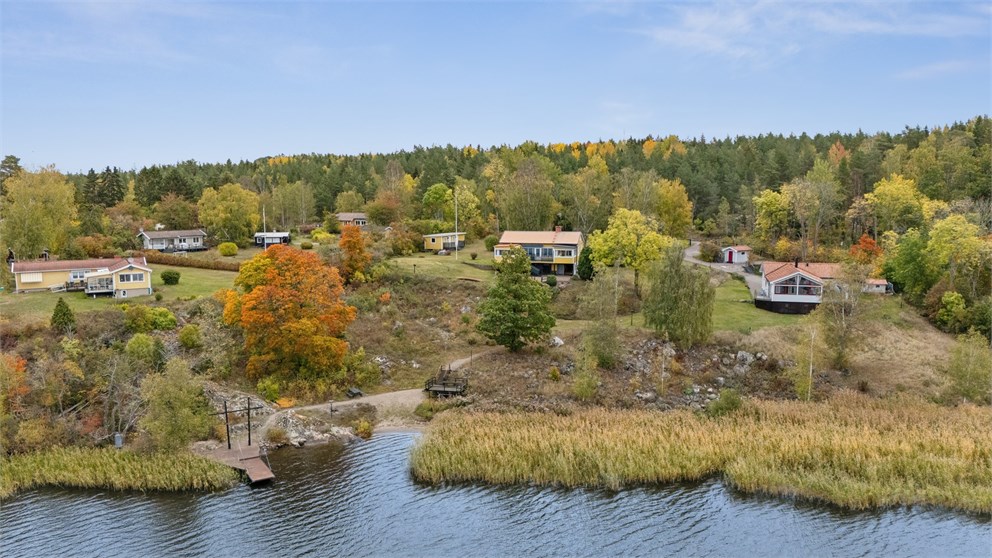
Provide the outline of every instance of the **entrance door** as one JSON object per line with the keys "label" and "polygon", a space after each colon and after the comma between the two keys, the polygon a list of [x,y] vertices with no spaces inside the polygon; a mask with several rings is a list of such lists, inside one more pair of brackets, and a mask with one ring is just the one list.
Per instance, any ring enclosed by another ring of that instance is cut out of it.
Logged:
{"label": "entrance door", "polygon": [[733,263],[733,252],[732,250],[728,250],[727,255],[727,263]]}

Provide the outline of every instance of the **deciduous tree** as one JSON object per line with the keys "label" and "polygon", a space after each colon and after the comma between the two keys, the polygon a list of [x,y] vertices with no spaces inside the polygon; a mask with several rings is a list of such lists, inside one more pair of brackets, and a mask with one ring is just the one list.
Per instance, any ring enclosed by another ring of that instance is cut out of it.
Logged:
{"label": "deciduous tree", "polygon": [[57,254],[67,245],[76,215],[73,186],[51,166],[36,172],[21,172],[7,179],[4,183],[7,192],[2,201],[2,221],[0,225],[0,235],[2,243],[13,250],[19,259],[32,259],[40,256],[46,248]]}
{"label": "deciduous tree", "polygon": [[693,205],[684,186],[678,178],[671,180],[663,179],[658,182],[657,189],[658,202],[657,211],[662,230],[665,234],[677,238],[685,238],[692,223]]}
{"label": "deciduous tree", "polygon": [[178,358],[168,360],[163,373],[151,374],[145,377],[141,384],[141,397],[146,409],[145,415],[140,419],[139,424],[148,434],[154,448],[165,451],[173,451],[185,448],[192,441],[205,438],[210,432],[213,421],[201,381],[194,377],[187,362]]}
{"label": "deciduous tree", "polygon": [[154,206],[154,216],[157,223],[160,223],[170,230],[185,230],[194,228],[197,224],[197,205],[184,199],[180,196],[170,192],[161,198]]}
{"label": "deciduous tree", "polygon": [[260,223],[258,195],[243,188],[236,184],[225,184],[218,189],[206,188],[198,201],[199,221],[206,227],[209,234],[218,240],[234,242],[242,247],[246,247]]}
{"label": "deciduous tree", "polygon": [[645,298],[643,308],[646,324],[654,328],[656,332],[684,348],[708,339],[712,329],[712,313],[716,290],[709,284],[709,273],[703,268],[697,268],[685,263],[681,247],[671,246],[665,250],[663,257],[652,266],[649,274],[650,288]]}
{"label": "deciduous tree", "polygon": [[609,225],[605,231],[596,231],[589,238],[588,245],[592,252],[592,260],[604,266],[611,266],[617,264],[633,269],[635,274],[635,286],[638,282],[639,273],[645,269],[650,262],[657,260],[665,249],[676,244],[676,239],[658,233],[655,222],[636,211],[621,208],[616,210],[609,220]]}
{"label": "deciduous tree", "polygon": [[341,272],[346,283],[359,278],[373,258],[366,248],[366,241],[363,233],[358,225],[346,224],[342,228],[339,244],[342,253]]}
{"label": "deciduous tree", "polygon": [[244,332],[246,348],[250,355],[247,368],[248,375],[255,379],[272,374],[285,378],[301,377],[306,379],[335,378],[348,347],[343,335],[348,325],[355,319],[355,309],[341,301],[342,282],[337,269],[326,265],[314,254],[283,245],[276,245],[246,262],[235,281],[239,291],[228,291],[223,318],[227,324],[240,326]]}

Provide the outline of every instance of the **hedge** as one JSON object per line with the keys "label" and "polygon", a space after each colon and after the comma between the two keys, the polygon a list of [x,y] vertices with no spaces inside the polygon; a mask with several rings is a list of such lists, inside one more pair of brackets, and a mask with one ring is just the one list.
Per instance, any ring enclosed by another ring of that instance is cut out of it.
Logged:
{"label": "hedge", "polygon": [[240,270],[240,262],[228,261],[216,261],[199,259],[191,257],[184,257],[166,254],[156,251],[149,251],[147,252],[136,252],[134,255],[138,257],[144,256],[146,260],[149,264],[157,264],[213,270],[236,271]]}

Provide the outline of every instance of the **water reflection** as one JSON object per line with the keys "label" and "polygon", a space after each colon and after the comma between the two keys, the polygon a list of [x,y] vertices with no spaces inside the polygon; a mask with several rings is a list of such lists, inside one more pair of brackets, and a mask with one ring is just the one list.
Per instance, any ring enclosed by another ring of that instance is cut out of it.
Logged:
{"label": "water reflection", "polygon": [[237,555],[472,556],[537,555],[603,556],[711,555],[722,556],[784,555],[851,556],[987,556],[992,554],[992,518],[921,508],[855,512],[810,503],[739,493],[715,481],[617,491],[478,486],[426,486],[413,483],[408,470],[408,454],[416,434],[390,432],[347,447],[331,446],[276,452],[270,456],[278,481],[259,490],[243,486],[218,494],[118,494],[93,491],[47,490],[30,492],[5,503],[0,510],[0,555],[13,558],[42,555],[101,556],[232,556]]}

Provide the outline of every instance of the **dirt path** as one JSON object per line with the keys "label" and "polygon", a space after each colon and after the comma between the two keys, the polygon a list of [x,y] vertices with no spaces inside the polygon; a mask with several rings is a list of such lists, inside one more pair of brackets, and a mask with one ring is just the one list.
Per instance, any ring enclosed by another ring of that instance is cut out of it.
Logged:
{"label": "dirt path", "polygon": [[[333,406],[334,411],[344,410],[363,404],[375,406],[378,415],[384,418],[385,426],[404,426],[415,421],[414,414],[415,409],[426,397],[423,389],[415,388],[372,395],[351,399],[283,409],[269,415],[259,428],[256,435],[262,440],[271,426],[281,417],[291,411],[296,412],[312,410],[327,411]],[[452,371],[456,371],[478,358],[499,350],[499,348],[491,348],[472,355],[452,361],[446,365]]]}
{"label": "dirt path", "polygon": [[746,272],[742,264],[734,264],[706,262],[699,259],[700,253],[700,242],[696,241],[684,250],[684,261],[699,265],[703,265],[728,273],[737,273],[744,277],[746,283],[751,293],[752,297],[756,296],[761,290],[761,277],[750,273]]}

